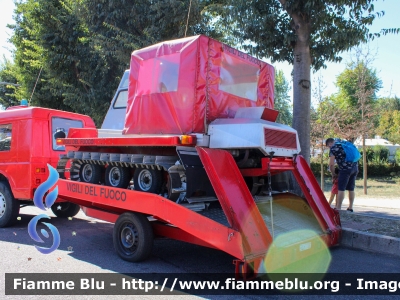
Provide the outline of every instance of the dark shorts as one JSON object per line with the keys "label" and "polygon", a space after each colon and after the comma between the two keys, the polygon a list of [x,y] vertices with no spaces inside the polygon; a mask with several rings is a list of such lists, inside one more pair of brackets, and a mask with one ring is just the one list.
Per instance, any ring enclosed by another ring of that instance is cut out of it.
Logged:
{"label": "dark shorts", "polygon": [[351,168],[353,169],[339,170],[338,183],[338,189],[339,191],[343,191],[347,190],[350,191],[354,191],[356,177],[358,173],[358,164],[356,164]]}

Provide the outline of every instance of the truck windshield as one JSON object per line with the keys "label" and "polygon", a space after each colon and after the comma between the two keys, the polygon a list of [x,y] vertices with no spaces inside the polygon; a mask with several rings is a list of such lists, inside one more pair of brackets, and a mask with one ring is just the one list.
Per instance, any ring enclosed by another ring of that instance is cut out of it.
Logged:
{"label": "truck windshield", "polygon": [[113,106],[115,109],[119,109],[121,108],[126,109],[128,97],[128,90],[120,90],[118,94]]}
{"label": "truck windshield", "polygon": [[126,71],[125,72],[119,85],[116,98],[115,99],[113,106],[113,108],[118,109],[126,109],[128,97],[129,74],[129,73],[130,72]]}
{"label": "truck windshield", "polygon": [[65,146],[61,146],[56,144],[56,138],[61,137],[63,136],[57,136],[62,132],[64,132],[66,137],[70,128],[80,128],[84,127],[82,121],[63,118],[57,117],[53,117],[52,120],[52,127],[51,125],[52,130],[51,134],[53,151],[54,150],[59,151],[63,151],[65,150]]}

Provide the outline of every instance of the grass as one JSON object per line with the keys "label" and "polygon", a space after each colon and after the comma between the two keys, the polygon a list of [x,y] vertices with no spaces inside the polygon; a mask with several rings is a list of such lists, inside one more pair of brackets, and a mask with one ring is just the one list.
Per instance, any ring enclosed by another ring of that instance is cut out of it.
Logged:
{"label": "grass", "polygon": [[[367,195],[364,195],[363,182],[362,178],[356,180],[356,184],[355,193],[359,196],[365,198],[400,198],[400,177],[378,177],[374,178],[368,178],[367,183]],[[329,197],[332,185],[332,181],[331,178],[325,178],[324,188],[324,192],[327,197]]]}

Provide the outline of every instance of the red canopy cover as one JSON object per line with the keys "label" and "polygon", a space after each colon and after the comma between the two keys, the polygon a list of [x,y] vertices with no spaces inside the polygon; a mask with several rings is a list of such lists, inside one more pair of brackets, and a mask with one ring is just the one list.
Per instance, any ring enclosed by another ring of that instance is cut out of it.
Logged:
{"label": "red canopy cover", "polygon": [[124,134],[176,134],[205,133],[206,125],[217,118],[233,118],[237,109],[241,107],[261,107],[273,108],[274,98],[274,70],[272,66],[255,58],[208,37],[201,35],[164,42],[133,52],[131,58],[127,109],[125,123]]}

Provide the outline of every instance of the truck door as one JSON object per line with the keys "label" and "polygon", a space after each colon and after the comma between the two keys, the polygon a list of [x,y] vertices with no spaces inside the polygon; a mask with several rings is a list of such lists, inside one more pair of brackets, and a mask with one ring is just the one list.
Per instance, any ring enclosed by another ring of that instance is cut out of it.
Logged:
{"label": "truck door", "polygon": [[[30,142],[29,132],[22,132],[19,130],[21,126],[25,129],[24,124],[19,124],[24,122],[26,120],[17,120],[13,121],[7,120],[3,120],[5,121],[0,123],[0,171],[7,179],[10,185],[14,197],[22,199],[28,199],[29,197],[30,176],[29,167],[29,162],[28,162],[30,154],[29,146],[25,147],[25,141]],[[20,151],[21,146],[25,148]]]}

